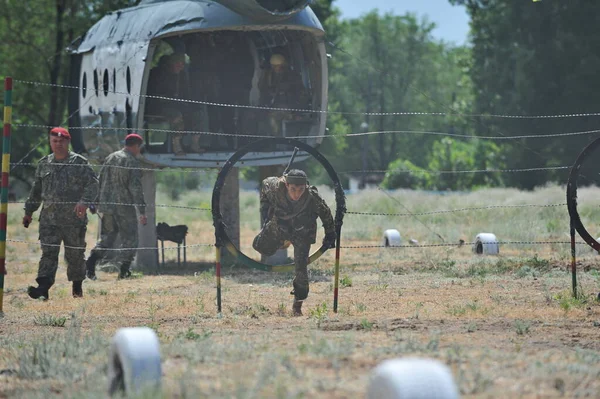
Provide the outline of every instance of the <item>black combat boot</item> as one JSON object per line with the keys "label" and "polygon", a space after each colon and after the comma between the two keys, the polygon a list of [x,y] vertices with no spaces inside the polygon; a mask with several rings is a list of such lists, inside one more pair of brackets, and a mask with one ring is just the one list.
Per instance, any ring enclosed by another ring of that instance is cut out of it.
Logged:
{"label": "black combat boot", "polygon": [[302,310],[301,310],[303,302],[304,301],[295,299],[293,303],[293,307],[292,308],[293,312],[293,316],[302,316]]}
{"label": "black combat boot", "polygon": [[37,299],[42,297],[48,300],[49,298],[49,290],[53,284],[49,278],[45,277],[41,277],[36,279],[38,283],[38,287],[28,286],[28,295],[33,299]]}
{"label": "black combat boot", "polygon": [[72,294],[74,298],[82,298],[83,296],[82,281],[73,281],[72,284]]}
{"label": "black combat boot", "polygon": [[122,265],[121,265],[119,274],[118,279],[125,279],[131,277],[131,272],[129,268],[130,268],[130,263],[126,263]]}
{"label": "black combat boot", "polygon": [[86,261],[86,275],[88,279],[92,280],[96,280],[97,278],[95,273],[95,269],[96,263],[99,257],[97,252],[92,251],[92,252]]}

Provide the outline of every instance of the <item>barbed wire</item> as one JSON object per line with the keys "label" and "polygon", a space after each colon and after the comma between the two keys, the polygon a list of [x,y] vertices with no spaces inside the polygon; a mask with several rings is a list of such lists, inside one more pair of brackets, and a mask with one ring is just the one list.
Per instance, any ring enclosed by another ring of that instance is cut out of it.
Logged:
{"label": "barbed wire", "polygon": [[[456,243],[430,244],[398,245],[387,246],[382,244],[378,245],[372,244],[349,246],[341,246],[342,249],[365,249],[388,248],[423,248],[446,247],[465,247],[480,244],[480,242],[465,242],[460,244]],[[503,245],[538,245],[571,244],[571,241],[499,241],[493,244]],[[44,243],[40,241],[35,242],[23,240],[9,239],[5,241],[14,243],[40,246],[55,247],[62,247],[72,249],[86,250],[88,247]],[[215,247],[215,244],[198,243],[194,244],[164,247],[164,250],[175,250],[185,248]],[[162,247],[136,247],[134,248],[101,248],[102,251],[112,251],[117,252],[121,251],[144,250],[162,250]],[[587,245],[584,241],[579,241],[575,244],[582,245]]]}
{"label": "barbed wire", "polygon": [[568,203],[558,203],[554,204],[532,204],[510,205],[496,205],[480,207],[461,208],[448,210],[442,210],[417,213],[387,213],[365,212],[355,212],[349,211],[345,213],[347,214],[371,216],[418,216],[440,214],[470,211],[497,209],[530,208],[537,207],[541,208],[566,206]]}
{"label": "barbed wire", "polygon": [[[469,114],[446,112],[356,112],[334,111],[296,108],[282,108],[235,104],[176,98],[143,94],[134,94],[116,91],[110,91],[114,94],[120,94],[135,97],[142,97],[173,101],[223,107],[254,109],[291,112],[314,113],[346,115],[397,116],[457,116],[485,118],[524,119],[531,119],[570,118],[600,116],[600,112],[594,113],[580,113],[549,115],[515,115],[493,114]],[[75,86],[23,80],[15,79],[14,82],[31,85],[44,86],[51,86],[69,89],[81,90],[81,87]]]}
{"label": "barbed wire", "polygon": [[[143,207],[173,208],[191,210],[207,211],[211,211],[211,208],[185,206],[165,204],[135,204],[129,203],[107,202],[95,202],[92,204],[96,206],[101,205],[115,205],[120,206]],[[74,205],[79,203],[79,201],[41,201],[45,204],[60,205]],[[25,204],[25,201],[10,201],[7,203],[16,204]]]}
{"label": "barbed wire", "polygon": [[371,173],[377,174],[380,173],[396,173],[419,174],[455,174],[478,173],[505,173],[526,172],[530,172],[550,170],[562,170],[569,169],[573,166],[558,166],[554,167],[525,168],[521,169],[492,169],[470,170],[459,170],[455,171],[449,170],[413,170],[415,171],[398,169],[384,170],[359,170],[340,172],[337,174],[348,174]]}
{"label": "barbed wire", "polygon": [[[429,135],[470,139],[477,140],[513,140],[564,137],[600,133],[600,130],[592,130],[569,132],[553,133],[537,135],[535,134],[511,136],[482,136],[442,132],[409,130],[385,130],[383,131],[374,131],[342,134],[294,136],[286,137],[293,139],[311,139],[328,138],[337,139],[349,137],[358,137],[376,135],[400,134]],[[273,138],[273,135],[260,135],[240,133],[211,132],[206,131],[161,129],[145,128],[109,127],[93,126],[78,126],[69,128],[71,130],[116,130],[140,132],[147,132],[177,134],[204,135],[211,136],[254,138],[260,139],[267,138]],[[12,124],[16,127],[23,127],[51,129],[56,126],[33,124]]]}
{"label": "barbed wire", "polygon": [[[564,170],[569,169],[573,166],[556,166],[554,167],[524,168],[520,169],[492,169],[470,170],[459,170],[455,171],[449,170],[405,170],[401,169],[381,170],[362,170],[342,171],[337,173],[341,175],[366,173],[381,174],[385,173],[406,174],[436,174],[440,175],[445,174],[491,173],[507,173],[532,172],[550,170]],[[157,168],[131,167],[115,165],[87,164],[63,164],[60,166],[81,167],[86,167],[90,166],[94,168],[102,168],[104,167],[131,170],[149,171],[158,172],[170,172],[174,171],[182,173],[211,173],[211,171],[203,169],[195,170],[189,168],[179,170],[179,168]],[[38,163],[11,163],[11,165],[16,165],[33,167],[37,167]]]}
{"label": "barbed wire", "polygon": [[[117,165],[94,164],[91,163],[87,164],[61,164],[61,166],[80,167],[90,167],[100,169],[104,167],[131,170],[149,171],[156,172],[170,172],[175,171],[181,173],[210,173],[213,171],[202,169],[194,170],[190,170],[190,168],[169,168],[171,167],[163,168],[130,167]],[[11,165],[17,165],[24,166],[37,167],[39,163],[11,163]]]}
{"label": "barbed wire", "polygon": [[[465,242],[463,243],[424,244],[406,245],[394,245],[390,246],[380,245],[368,245],[346,246],[341,246],[342,249],[361,249],[384,248],[421,248],[444,247],[457,247],[470,246],[482,243],[480,242]],[[503,245],[539,245],[562,244],[571,244],[571,241],[499,241],[493,244]],[[581,241],[577,241],[576,244],[582,245],[587,243]]]}
{"label": "barbed wire", "polygon": [[[44,243],[40,241],[35,242],[23,240],[7,239],[6,242],[18,243],[22,244],[35,245],[51,247],[59,247],[63,246],[62,244],[54,244]],[[144,250],[162,250],[162,247],[137,247],[133,248],[102,248],[99,250],[106,251],[113,251],[117,252],[121,251]],[[210,247],[214,247],[216,244],[205,244],[199,243],[197,244],[193,244],[176,246],[172,246],[164,247],[164,250],[175,250],[179,248],[187,248]],[[87,246],[86,247],[78,246],[73,246],[65,245],[64,248],[73,249],[86,250]]]}

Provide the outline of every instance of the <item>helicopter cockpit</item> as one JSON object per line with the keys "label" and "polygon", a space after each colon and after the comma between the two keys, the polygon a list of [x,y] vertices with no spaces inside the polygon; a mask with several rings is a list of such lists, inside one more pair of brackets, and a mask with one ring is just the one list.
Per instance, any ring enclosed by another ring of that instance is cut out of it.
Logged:
{"label": "helicopter cockpit", "polygon": [[[147,77],[143,119],[148,154],[172,154],[179,156],[236,150],[251,140],[253,136],[295,137],[317,135],[320,129],[320,113],[295,111],[321,109],[322,93],[321,55],[313,35],[307,32],[283,30],[231,31],[197,32],[158,40],[151,43],[152,64]],[[274,147],[264,151],[278,150]]]}

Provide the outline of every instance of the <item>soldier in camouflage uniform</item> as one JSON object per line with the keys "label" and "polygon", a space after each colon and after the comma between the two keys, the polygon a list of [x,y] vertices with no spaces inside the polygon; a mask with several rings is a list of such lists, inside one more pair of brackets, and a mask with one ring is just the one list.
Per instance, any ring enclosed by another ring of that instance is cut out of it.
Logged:
{"label": "soldier in camouflage uniform", "polygon": [[117,259],[120,267],[119,278],[126,278],[131,276],[130,267],[135,255],[138,244],[138,236],[136,214],[136,207],[140,215],[138,220],[142,225],[146,225],[145,205],[142,187],[140,164],[138,158],[143,140],[139,135],[132,133],[126,137],[124,148],[109,155],[104,162],[100,175],[100,191],[97,200],[98,207],[97,211],[101,216],[101,236],[86,262],[87,274],[88,278],[95,280],[95,267],[98,260],[103,257],[106,249],[112,248],[118,235],[120,235],[122,247],[128,249],[119,251]]}
{"label": "soldier in camouflage uniform", "polygon": [[325,231],[323,245],[327,248],[334,248],[336,236],[333,217],[329,208],[314,186],[309,186],[306,174],[300,170],[292,170],[282,177],[270,177],[263,180],[260,193],[260,208],[263,228],[253,241],[253,248],[265,256],[271,256],[279,249],[285,247],[291,243],[294,247],[295,276],[292,293],[294,297],[293,312],[296,316],[302,315],[301,309],[303,300],[307,298],[309,292],[308,265],[310,246],[316,242],[317,224],[317,216],[322,220]]}
{"label": "soldier in camouflage uniform", "polygon": [[72,282],[72,293],[74,297],[83,297],[82,282],[85,278],[84,254],[86,245],[85,238],[87,223],[86,209],[97,195],[98,187],[97,177],[85,158],[75,153],[69,151],[70,134],[65,128],[53,128],[49,134],[50,145],[53,153],[42,158],[39,162],[36,170],[34,183],[24,207],[25,213],[22,224],[27,228],[32,220],[32,214],[43,204],[39,219],[39,237],[42,247],[42,255],[39,264],[37,280],[38,287],[29,286],[28,291],[29,296],[35,299],[42,297],[49,299],[48,291],[55,281],[61,242],[64,243],[68,280]]}

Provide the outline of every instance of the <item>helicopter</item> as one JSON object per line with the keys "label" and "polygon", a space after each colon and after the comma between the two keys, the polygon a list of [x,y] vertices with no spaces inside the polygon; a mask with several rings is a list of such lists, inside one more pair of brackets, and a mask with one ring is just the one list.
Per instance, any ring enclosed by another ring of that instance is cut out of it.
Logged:
{"label": "helicopter", "polygon": [[[85,154],[91,161],[100,161],[110,153],[122,148],[126,134],[134,130],[145,138],[143,161],[157,167],[217,167],[223,164],[234,151],[258,136],[291,137],[309,136],[304,141],[315,147],[319,145],[325,132],[327,97],[327,55],[324,43],[324,30],[305,0],[142,0],[139,5],[108,14],[90,28],[86,34],[71,46],[71,85],[80,87],[69,98],[70,127],[77,127],[73,140],[74,151]],[[284,87],[286,100],[280,101],[269,97],[262,83],[272,67],[269,62],[274,55],[283,57],[290,76],[297,82]],[[243,160],[244,165],[254,166],[286,164],[292,150],[273,147],[249,154]],[[163,65],[176,55],[180,55],[180,70],[174,73]],[[175,151],[173,135],[182,140],[186,151]],[[290,108],[314,111],[310,112],[279,111]],[[176,135],[172,131],[193,132]]]}
{"label": "helicopter", "polygon": [[[73,150],[100,164],[109,154],[122,148],[127,134],[135,131],[145,139],[140,161],[150,168],[219,168],[240,148],[259,137],[293,137],[317,148],[326,132],[326,114],[328,94],[328,58],[323,27],[309,6],[310,0],[142,0],[138,5],[108,13],[69,46],[70,64],[70,85],[78,89],[70,91],[68,102]],[[293,148],[271,145],[245,155],[239,166],[258,166],[261,175],[268,175],[281,165],[286,165],[293,153]],[[157,246],[155,211],[150,206],[147,210],[148,226],[138,227],[140,248]],[[229,226],[239,234],[239,187],[235,179],[225,196],[229,202]],[[156,181],[152,173],[143,172],[142,182],[147,203],[153,203],[156,195]],[[138,251],[136,263],[149,267],[158,265],[158,251]],[[300,152],[294,159],[299,162],[307,158],[308,153]]]}

